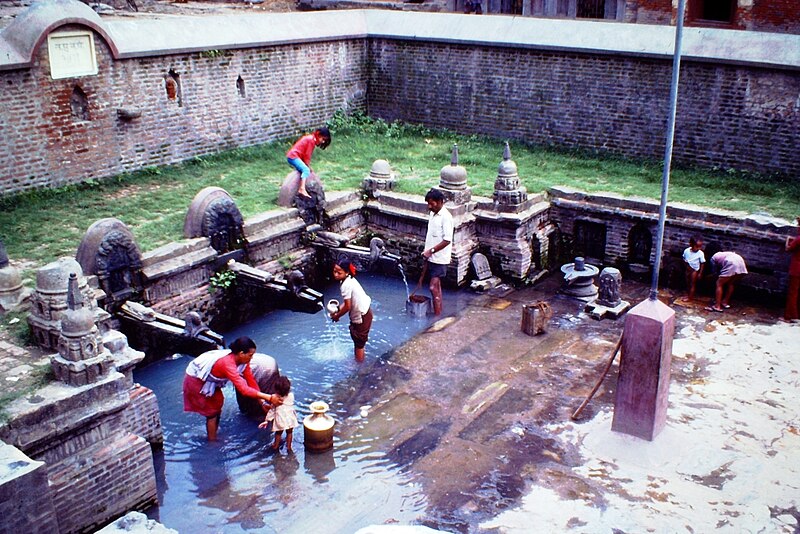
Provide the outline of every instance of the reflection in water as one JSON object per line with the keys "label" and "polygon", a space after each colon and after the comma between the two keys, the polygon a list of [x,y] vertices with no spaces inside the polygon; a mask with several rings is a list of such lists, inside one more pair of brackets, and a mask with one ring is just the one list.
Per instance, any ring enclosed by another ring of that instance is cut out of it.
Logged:
{"label": "reflection in water", "polygon": [[[392,378],[390,361],[367,374],[358,373],[365,368],[354,361],[347,323],[334,324],[321,313],[315,315],[278,311],[224,334],[227,340],[246,334],[256,341],[259,351],[276,357],[281,371],[292,380],[299,420],[309,413],[308,405],[317,399],[328,402],[338,426],[351,425],[350,439],[340,440],[337,433],[333,450],[323,453],[304,452],[302,426],[295,431],[296,454],[271,451],[272,433],[257,428],[259,420],[239,413],[233,389],[228,385],[220,426],[220,442],[206,443],[203,417],[183,411],[181,386],[189,356],[155,363],[135,372],[135,380],[154,390],[159,400],[165,441],[159,479],[159,504],[147,514],[179,532],[315,532],[324,524],[324,532],[352,532],[364,526],[389,521],[412,522],[421,517],[427,504],[418,484],[408,478],[383,452],[392,447],[373,437],[362,437],[357,428],[365,421],[358,411],[364,391],[352,390],[353,399],[343,399],[340,387],[334,400],[333,392],[337,385],[349,381],[363,384],[373,373],[386,379]],[[414,318],[405,314],[406,292],[401,281],[362,274],[358,278],[372,299],[375,318],[367,347],[367,365],[382,361],[397,346],[431,324],[435,318]],[[446,295],[445,309],[459,309],[460,295]],[[340,298],[337,285],[328,286],[323,299]]]}

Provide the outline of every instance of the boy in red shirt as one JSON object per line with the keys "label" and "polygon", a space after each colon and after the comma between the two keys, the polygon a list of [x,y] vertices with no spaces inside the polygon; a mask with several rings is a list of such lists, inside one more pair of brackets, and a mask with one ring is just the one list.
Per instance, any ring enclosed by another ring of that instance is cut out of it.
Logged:
{"label": "boy in red shirt", "polygon": [[311,157],[315,147],[319,146],[323,149],[327,148],[331,141],[331,135],[327,127],[323,127],[316,130],[312,133],[304,136],[299,139],[286,154],[287,160],[290,165],[300,173],[300,182],[298,194],[306,197],[310,197],[306,189],[306,180],[311,172],[310,166],[311,162]]}

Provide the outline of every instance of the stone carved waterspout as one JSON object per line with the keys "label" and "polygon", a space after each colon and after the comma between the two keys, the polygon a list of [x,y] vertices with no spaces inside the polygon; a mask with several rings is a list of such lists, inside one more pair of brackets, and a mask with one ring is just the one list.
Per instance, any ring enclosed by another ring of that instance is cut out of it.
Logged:
{"label": "stone carved waterspout", "polygon": [[315,246],[327,249],[330,263],[346,260],[352,262],[359,271],[379,271],[388,274],[396,274],[401,260],[399,256],[388,251],[384,240],[379,237],[373,237],[369,243],[369,248],[350,244],[347,238],[334,232],[320,231],[312,243]]}
{"label": "stone carved waterspout", "polygon": [[322,299],[323,295],[306,284],[304,275],[301,271],[297,270],[291,272],[286,279],[279,277],[261,269],[244,264],[235,260],[230,260],[227,265],[228,269],[237,274],[237,281],[256,291],[265,291],[272,295],[271,301],[285,308],[308,313],[315,313],[323,308]]}
{"label": "stone carved waterspout", "polygon": [[147,361],[154,361],[162,357],[177,353],[197,355],[208,350],[213,350],[225,345],[223,336],[215,332],[203,323],[199,313],[192,311],[188,312],[184,320],[158,312],[143,304],[127,300],[119,308],[117,315],[132,343],[141,348],[147,353]]}

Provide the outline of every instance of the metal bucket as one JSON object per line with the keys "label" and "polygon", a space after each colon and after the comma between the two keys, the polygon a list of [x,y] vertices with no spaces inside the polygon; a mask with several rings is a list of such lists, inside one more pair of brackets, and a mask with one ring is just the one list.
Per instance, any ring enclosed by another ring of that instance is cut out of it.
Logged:
{"label": "metal bucket", "polygon": [[429,297],[421,295],[411,295],[406,302],[406,309],[409,314],[416,317],[423,317],[429,314],[431,310],[431,300]]}

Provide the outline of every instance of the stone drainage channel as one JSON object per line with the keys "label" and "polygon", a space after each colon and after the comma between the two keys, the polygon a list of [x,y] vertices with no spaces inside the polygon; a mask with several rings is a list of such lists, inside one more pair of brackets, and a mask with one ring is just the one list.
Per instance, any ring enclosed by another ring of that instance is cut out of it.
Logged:
{"label": "stone drainage channel", "polygon": [[[368,277],[361,281],[377,300],[375,332],[409,329],[393,350],[379,332],[364,364],[354,364],[345,325],[332,325],[320,316],[275,312],[261,323],[244,325],[229,335],[253,334],[261,350],[276,356],[282,369],[293,380],[301,416],[307,414],[307,404],[320,398],[328,402],[337,421],[334,451],[323,454],[304,453],[301,439],[294,455],[269,452],[270,437],[239,413],[230,390],[222,425],[222,442],[215,444],[204,443],[202,422],[180,412],[180,379],[186,361],[161,362],[162,370],[152,366],[137,373],[137,379],[157,391],[165,427],[165,451],[161,466],[160,509],[150,511],[153,517],[182,532],[204,527],[217,531],[308,532],[324,527],[324,532],[352,532],[367,525],[416,523],[451,532],[481,532],[481,524],[518,505],[532,483],[550,488],[559,495],[601,510],[609,498],[587,481],[571,474],[585,460],[580,453],[580,444],[562,440],[548,429],[565,422],[591,389],[621,333],[624,319],[596,321],[587,316],[580,301],[555,295],[561,278],[553,276],[533,288],[465,298],[465,292],[446,295],[445,318],[406,322],[401,301],[405,295],[403,285],[385,288],[389,281]],[[546,299],[554,311],[546,334],[532,337],[519,331],[522,306]],[[612,408],[617,365],[578,421],[583,423]],[[676,307],[679,330],[709,328],[700,307]],[[706,375],[700,357],[694,367],[673,370],[673,382],[690,384]],[[751,322],[774,322],[769,313],[746,307],[729,318]],[[621,296],[635,304],[646,298],[648,288],[626,280]],[[336,287],[326,289],[325,298],[336,298]]]}

